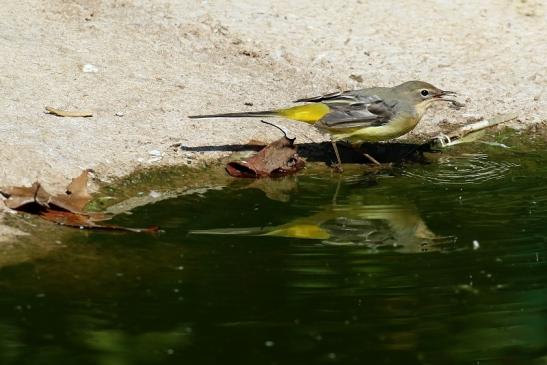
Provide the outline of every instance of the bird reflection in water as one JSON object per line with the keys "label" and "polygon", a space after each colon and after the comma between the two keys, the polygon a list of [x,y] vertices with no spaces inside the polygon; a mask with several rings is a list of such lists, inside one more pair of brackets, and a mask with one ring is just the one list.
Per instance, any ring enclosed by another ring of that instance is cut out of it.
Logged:
{"label": "bird reflection in water", "polygon": [[[431,231],[420,215],[416,207],[412,202],[402,199],[397,199],[397,204],[393,204],[393,199],[375,195],[373,203],[370,196],[366,194],[349,193],[345,196],[339,191],[343,179],[339,179],[331,203],[317,207],[315,213],[308,216],[296,218],[284,224],[273,226],[233,228],[220,228],[201,230],[192,230],[190,234],[257,236],[268,236],[316,240],[323,244],[336,245],[360,245],[367,246],[372,249],[395,248],[402,251],[418,252],[435,250],[441,242],[446,242],[447,237],[440,237]],[[290,192],[295,190],[299,186],[296,178],[275,180],[267,179],[254,181],[245,187],[260,189],[271,199],[287,202],[290,198]]]}

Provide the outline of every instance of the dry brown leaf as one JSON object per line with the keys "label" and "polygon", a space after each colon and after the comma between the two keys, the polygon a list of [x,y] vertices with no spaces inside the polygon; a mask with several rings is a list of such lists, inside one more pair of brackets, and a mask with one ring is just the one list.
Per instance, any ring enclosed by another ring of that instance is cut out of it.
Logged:
{"label": "dry brown leaf", "polygon": [[157,227],[152,227],[144,229],[131,228],[113,225],[99,224],[97,222],[106,220],[112,217],[102,213],[83,212],[85,205],[92,199],[87,189],[88,175],[91,170],[84,170],[81,175],[73,179],[68,186],[65,194],[60,194],[53,196],[43,189],[40,183],[36,182],[30,187],[15,187],[1,188],[0,193],[6,197],[5,204],[8,208],[37,215],[46,220],[62,225],[84,229],[94,229],[117,230],[136,232],[146,232],[151,233],[160,231]]}
{"label": "dry brown leaf", "polygon": [[294,173],[300,170],[305,166],[305,162],[298,155],[296,146],[294,144],[294,139],[290,139],[285,136],[280,139],[273,142],[261,150],[247,161],[234,161],[227,164],[226,170],[230,176],[248,178],[273,177],[279,177]]}
{"label": "dry brown leaf", "polygon": [[66,189],[66,194],[60,194],[51,198],[49,203],[72,212],[81,212],[87,204],[92,198],[87,189],[88,175],[93,170],[84,170],[79,176],[73,179]]}
{"label": "dry brown leaf", "polygon": [[51,196],[43,188],[40,183],[36,182],[30,187],[9,187],[1,190],[0,192],[7,198],[5,203],[8,208],[18,210],[24,210],[24,207],[31,204],[37,204],[40,206],[46,207]]}

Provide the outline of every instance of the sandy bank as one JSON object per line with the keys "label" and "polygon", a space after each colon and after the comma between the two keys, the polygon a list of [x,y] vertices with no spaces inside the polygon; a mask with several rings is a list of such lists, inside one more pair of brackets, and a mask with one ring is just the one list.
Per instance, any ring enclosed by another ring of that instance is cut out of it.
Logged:
{"label": "sandy bank", "polygon": [[[520,118],[512,126],[521,127],[547,120],[547,42],[547,10],[541,1],[519,1],[501,0],[478,3],[466,1],[346,1],[342,7],[337,2],[314,0],[265,2],[261,1],[144,1],[82,0],[69,2],[60,0],[38,1],[5,2],[0,9],[0,98],[1,114],[0,185],[28,185],[38,179],[51,189],[61,189],[83,168],[93,168],[102,181],[127,174],[137,167],[176,164],[194,164],[224,155],[227,151],[181,152],[170,146],[176,143],[191,147],[239,144],[252,140],[270,141],[278,137],[276,130],[251,120],[234,123],[223,121],[189,121],[185,115],[206,112],[260,109],[281,106],[296,98],[341,89],[393,84],[410,79],[422,79],[444,88],[459,91],[467,105],[464,110],[457,111],[444,107],[431,111],[414,133],[431,135],[456,124],[502,112],[517,112]],[[300,142],[314,142],[326,139],[312,127],[290,122],[279,122],[291,130]],[[92,110],[93,118],[61,118],[43,113],[46,105],[60,108]],[[95,72],[82,72],[84,64],[96,65]]]}

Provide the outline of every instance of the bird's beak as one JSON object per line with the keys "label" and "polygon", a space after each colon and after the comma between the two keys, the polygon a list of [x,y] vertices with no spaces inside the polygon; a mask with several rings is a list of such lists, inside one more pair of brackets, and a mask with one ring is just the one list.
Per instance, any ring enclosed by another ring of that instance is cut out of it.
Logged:
{"label": "bird's beak", "polygon": [[453,91],[447,91],[441,90],[433,97],[438,100],[454,102],[455,100],[454,96],[458,94],[457,93]]}

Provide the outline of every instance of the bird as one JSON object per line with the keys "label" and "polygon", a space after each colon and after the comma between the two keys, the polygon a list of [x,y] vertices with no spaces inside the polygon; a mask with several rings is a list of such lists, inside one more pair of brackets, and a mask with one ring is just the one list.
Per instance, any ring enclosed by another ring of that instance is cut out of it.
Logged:
{"label": "bird", "polygon": [[[332,144],[337,160],[338,166],[341,170],[341,161],[336,142],[345,141],[353,145],[359,145],[365,142],[375,142],[388,140],[402,136],[414,129],[425,113],[435,102],[442,101],[457,102],[450,97],[457,94],[453,91],[442,90],[425,81],[411,80],[392,87],[373,87],[361,89],[334,92],[318,96],[298,99],[293,102],[306,104],[273,110],[196,115],[188,116],[192,119],[205,118],[280,117],[310,124],[330,134]],[[379,164],[377,160],[365,153],[372,162]]]}

